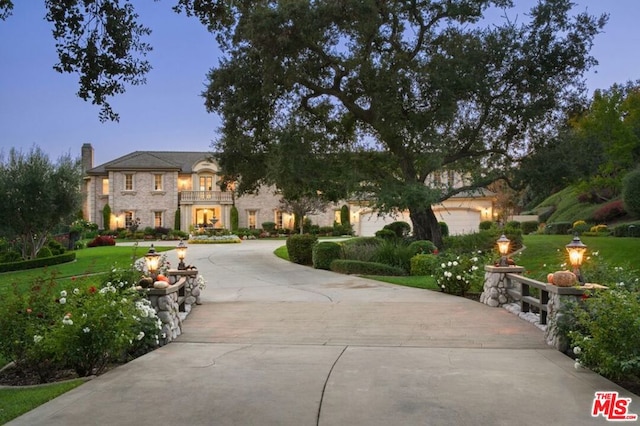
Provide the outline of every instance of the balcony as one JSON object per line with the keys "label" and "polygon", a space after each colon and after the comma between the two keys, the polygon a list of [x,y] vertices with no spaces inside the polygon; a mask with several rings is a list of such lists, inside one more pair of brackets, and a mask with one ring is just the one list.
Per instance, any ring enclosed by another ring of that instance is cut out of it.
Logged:
{"label": "balcony", "polygon": [[179,204],[209,204],[213,203],[218,204],[232,204],[232,192],[214,191],[179,191]]}

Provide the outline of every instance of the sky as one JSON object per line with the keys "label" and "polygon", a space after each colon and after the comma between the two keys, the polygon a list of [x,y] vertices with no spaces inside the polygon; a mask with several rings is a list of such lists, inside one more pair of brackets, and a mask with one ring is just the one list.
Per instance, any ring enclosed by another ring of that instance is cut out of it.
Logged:
{"label": "sky", "polygon": [[[217,115],[207,113],[200,95],[204,89],[207,71],[217,65],[221,55],[214,38],[196,19],[174,13],[171,8],[175,1],[136,0],[134,4],[142,22],[154,31],[148,40],[154,49],[148,56],[153,68],[147,77],[147,85],[128,87],[126,93],[111,99],[111,105],[120,115],[120,121],[101,123],[98,118],[99,108],[77,97],[77,75],[59,74],[51,68],[57,61],[55,42],[51,34],[51,25],[45,19],[44,0],[15,0],[14,14],[0,24],[0,151],[6,155],[11,146],[27,153],[34,146],[41,147],[53,161],[65,153],[78,158],[83,143],[91,143],[95,149],[94,165],[102,164],[137,150],[180,151],[209,151],[221,122]],[[640,24],[640,0],[574,0],[576,13],[586,10],[592,15],[609,14],[609,21],[603,32],[596,37],[591,53],[600,64],[585,74],[588,90],[609,88],[613,84],[640,79]],[[531,4],[532,0],[514,0],[517,7]]]}

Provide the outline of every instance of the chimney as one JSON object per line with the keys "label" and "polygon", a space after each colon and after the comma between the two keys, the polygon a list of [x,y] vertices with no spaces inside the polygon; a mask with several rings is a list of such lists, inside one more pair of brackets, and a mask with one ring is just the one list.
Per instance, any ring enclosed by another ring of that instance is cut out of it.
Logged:
{"label": "chimney", "polygon": [[90,143],[85,143],[82,147],[81,152],[82,170],[82,174],[85,175],[87,171],[93,168],[94,154],[94,149]]}

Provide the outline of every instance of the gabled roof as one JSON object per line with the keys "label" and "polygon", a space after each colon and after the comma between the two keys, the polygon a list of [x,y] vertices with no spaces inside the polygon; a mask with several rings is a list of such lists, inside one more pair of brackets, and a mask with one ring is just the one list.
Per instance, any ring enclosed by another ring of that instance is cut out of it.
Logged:
{"label": "gabled roof", "polygon": [[135,171],[140,170],[177,171],[181,173],[191,173],[194,165],[200,161],[205,161],[211,158],[211,152],[205,152],[150,151],[136,151],[106,163],[93,168],[87,171],[87,175],[104,175],[111,171]]}

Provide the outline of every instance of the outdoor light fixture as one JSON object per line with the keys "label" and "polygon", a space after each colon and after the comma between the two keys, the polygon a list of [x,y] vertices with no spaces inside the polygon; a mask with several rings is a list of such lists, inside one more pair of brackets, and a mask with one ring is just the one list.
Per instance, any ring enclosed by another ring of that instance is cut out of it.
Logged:
{"label": "outdoor light fixture", "polygon": [[508,262],[507,255],[509,251],[509,247],[510,241],[503,233],[500,238],[497,240],[498,250],[501,256],[499,264],[499,266],[508,266]]}
{"label": "outdoor light fixture", "polygon": [[155,280],[157,273],[159,265],[160,254],[156,252],[153,244],[152,243],[147,254],[146,252],[145,259],[146,265],[150,275]]}
{"label": "outdoor light fixture", "polygon": [[569,255],[569,260],[575,274],[581,284],[584,284],[584,279],[581,273],[580,268],[582,264],[583,260],[583,256],[586,251],[587,246],[583,243],[577,235],[575,235],[572,241],[568,244],[565,247]]}
{"label": "outdoor light fixture", "polygon": [[184,264],[184,260],[186,256],[186,253],[187,247],[183,240],[181,240],[176,248],[178,258],[180,261],[178,265],[178,270],[184,270],[186,269],[186,265]]}

